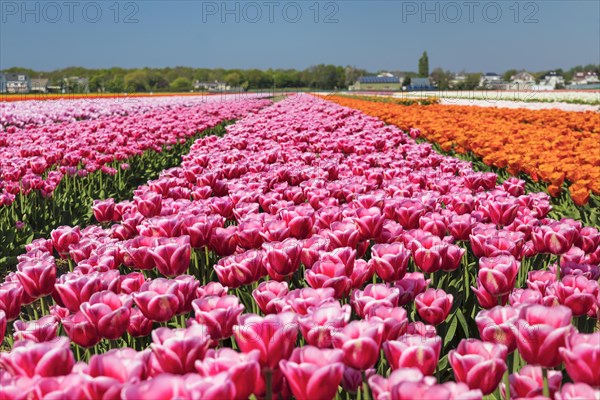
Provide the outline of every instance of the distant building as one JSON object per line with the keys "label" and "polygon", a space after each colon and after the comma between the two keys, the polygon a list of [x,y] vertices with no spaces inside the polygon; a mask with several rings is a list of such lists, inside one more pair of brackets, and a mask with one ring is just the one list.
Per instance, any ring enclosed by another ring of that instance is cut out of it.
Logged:
{"label": "distant building", "polygon": [[577,72],[573,77],[571,84],[574,85],[582,85],[595,84],[600,83],[600,80],[596,72],[592,71],[587,71],[589,72]]}
{"label": "distant building", "polygon": [[521,71],[514,75],[510,78],[511,87],[515,89],[524,88],[529,88],[535,85],[535,77],[531,74],[525,71]]}
{"label": "distant building", "polygon": [[410,84],[407,88],[408,91],[419,91],[434,90],[435,88],[432,84],[430,80],[430,78],[411,78],[411,82]]}
{"label": "distant building", "polygon": [[195,81],[193,84],[193,89],[197,91],[202,91],[217,92],[228,91],[232,88],[224,82],[215,81],[213,82],[207,82]]}
{"label": "distant building", "polygon": [[45,78],[39,78],[37,79],[31,79],[31,92],[43,93],[47,93],[48,91],[48,84],[49,80]]}
{"label": "distant building", "polygon": [[358,79],[353,86],[350,86],[349,90],[354,90],[359,91],[363,90],[384,91],[398,91],[402,89],[402,77],[395,76],[389,73],[383,73],[376,76],[363,76]]}
{"label": "distant building", "polygon": [[564,78],[563,76],[558,74],[554,71],[552,71],[544,76],[540,82],[540,86],[545,87],[551,87],[554,89],[562,87],[564,87],[565,83]]}
{"label": "distant building", "polygon": [[89,79],[87,78],[74,76],[70,77],[64,78],[63,89],[62,87],[63,93],[69,93],[73,92],[80,93],[89,93]]}
{"label": "distant building", "polygon": [[493,88],[497,88],[498,85],[502,85],[506,83],[502,81],[502,77],[498,74],[493,72],[489,72],[484,74],[483,74],[480,79],[479,86],[483,88],[491,89]]}
{"label": "distant building", "polygon": [[31,88],[31,83],[29,78],[27,74],[9,73],[5,74],[6,84],[6,93],[28,93]]}
{"label": "distant building", "polygon": [[0,73],[0,93],[6,93],[6,77],[4,73]]}
{"label": "distant building", "polygon": [[452,79],[450,79],[449,84],[450,88],[455,88],[459,86],[460,84],[465,82],[467,77],[466,76],[466,75],[461,73],[457,73],[453,75]]}

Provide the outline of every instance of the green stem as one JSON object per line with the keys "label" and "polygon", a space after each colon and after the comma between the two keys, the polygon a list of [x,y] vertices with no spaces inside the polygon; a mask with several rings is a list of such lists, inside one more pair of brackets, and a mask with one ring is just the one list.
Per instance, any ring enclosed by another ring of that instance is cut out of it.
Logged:
{"label": "green stem", "polygon": [[504,374],[503,378],[505,387],[505,400],[510,400],[511,398],[510,388],[509,379],[509,371],[507,370]]}
{"label": "green stem", "polygon": [[266,368],[264,372],[265,376],[265,383],[266,389],[265,400],[272,400],[273,396],[272,379],[272,371],[270,368]]}
{"label": "green stem", "polygon": [[543,396],[547,397],[545,398],[550,398],[550,394],[548,380],[548,372],[546,368],[542,368],[543,382]]}

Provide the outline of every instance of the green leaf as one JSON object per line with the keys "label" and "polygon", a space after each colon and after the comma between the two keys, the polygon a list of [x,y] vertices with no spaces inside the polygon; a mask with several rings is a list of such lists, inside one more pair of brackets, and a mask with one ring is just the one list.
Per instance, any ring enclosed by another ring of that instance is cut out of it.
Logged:
{"label": "green leaf", "polygon": [[444,347],[446,347],[449,342],[454,338],[458,322],[458,319],[455,313],[455,316],[450,320],[444,340]]}
{"label": "green leaf", "polygon": [[457,310],[456,308],[456,314],[457,318],[460,323],[463,330],[467,338],[468,336],[469,338],[469,330],[468,325],[464,316],[463,313],[459,307]]}

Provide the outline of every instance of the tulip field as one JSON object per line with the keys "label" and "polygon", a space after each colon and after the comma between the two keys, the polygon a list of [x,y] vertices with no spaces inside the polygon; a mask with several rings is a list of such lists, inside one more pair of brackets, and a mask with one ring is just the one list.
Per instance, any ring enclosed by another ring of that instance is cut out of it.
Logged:
{"label": "tulip field", "polygon": [[243,96],[192,96],[146,97],[119,103],[114,99],[0,103],[0,399],[277,399],[444,400],[505,399],[600,400],[600,238],[598,208],[600,156],[598,114],[540,110],[504,110],[442,105],[435,102],[404,104],[338,96],[293,95],[278,99],[251,93]]}

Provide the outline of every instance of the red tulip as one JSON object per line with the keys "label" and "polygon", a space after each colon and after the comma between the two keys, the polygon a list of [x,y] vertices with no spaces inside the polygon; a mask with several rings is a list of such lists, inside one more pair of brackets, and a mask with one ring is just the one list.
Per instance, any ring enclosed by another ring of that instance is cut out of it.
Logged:
{"label": "red tulip", "polygon": [[519,315],[519,319],[517,322],[518,333],[517,337],[517,347],[524,360],[531,364],[536,364],[546,368],[555,367],[561,363],[559,348],[565,346],[566,338],[573,330],[571,323],[572,313],[570,309],[564,306],[548,307],[540,305],[531,305],[521,308]]}
{"label": "red tulip", "polygon": [[320,349],[310,346],[303,346],[305,347],[295,349],[289,360],[282,360],[279,364],[282,371],[295,398],[301,400],[324,399],[333,399],[342,380],[344,370],[344,366],[342,362],[343,354],[341,350],[333,349],[332,350]]}
{"label": "red tulip", "polygon": [[[510,393],[512,398],[532,398],[543,395],[543,379],[542,370],[539,366],[525,365],[519,371],[514,373],[509,376]],[[554,393],[559,390],[562,380],[562,373],[559,371],[548,370],[548,384],[551,398],[554,398]]]}
{"label": "red tulip", "polygon": [[286,359],[290,356],[295,345],[298,332],[298,328],[295,314],[290,312],[286,312],[278,314],[272,314],[262,317],[252,314],[244,314],[240,319],[239,325],[234,326],[234,334],[238,345],[241,350],[246,353],[256,349],[260,350],[260,361],[261,365],[272,369],[276,367],[281,359]]}
{"label": "red tulip", "polygon": [[171,319],[178,311],[183,300],[179,295],[177,282],[161,278],[153,280],[145,282],[140,289],[139,293],[133,293],[133,300],[145,317],[153,321],[161,322],[165,322]]}
{"label": "red tulip", "polygon": [[383,331],[383,324],[361,320],[357,321],[353,321],[332,336],[334,347],[342,350],[344,355],[343,360],[345,365],[358,370],[366,370],[373,367],[378,359]]}
{"label": "red tulip", "polygon": [[0,284],[0,310],[4,311],[6,320],[11,321],[17,318],[20,314],[23,294],[23,286],[18,282],[6,282]]}
{"label": "red tulip", "polygon": [[150,346],[158,364],[164,373],[181,374],[189,373],[195,371],[194,363],[198,360],[202,360],[207,352],[210,342],[210,338],[205,327],[199,324],[195,324],[185,329],[178,329],[158,328],[152,332],[152,338],[153,342]]}
{"label": "red tulip", "polygon": [[415,297],[415,306],[420,317],[426,322],[433,325],[437,325],[443,322],[449,314],[453,304],[453,296],[444,292],[443,290],[439,289],[438,290],[431,288],[420,294]]}
{"label": "red tulip", "polygon": [[384,282],[390,282],[400,280],[405,275],[410,257],[410,252],[400,243],[393,243],[389,244],[376,244],[371,249],[371,258],[368,263],[373,264],[376,273]]}
{"label": "red tulip", "polygon": [[64,337],[60,337],[51,342],[36,343],[28,340],[20,341],[15,342],[12,351],[8,353],[0,353],[0,366],[14,376],[25,377],[31,378],[35,376],[48,377],[68,375],[71,371],[75,363],[73,355],[69,347],[69,340]]}
{"label": "red tulip", "polygon": [[279,281],[284,280],[292,276],[297,271],[300,266],[300,258],[302,249],[302,245],[298,240],[289,238],[281,242],[272,242],[263,244],[264,254],[263,262],[266,270],[271,278]]}
{"label": "red tulip", "polygon": [[482,310],[476,315],[475,320],[482,340],[488,342],[505,345],[511,354],[516,348],[516,337],[517,332],[516,323],[518,316],[518,310],[512,307],[497,306],[489,310]]}
{"label": "red tulip", "polygon": [[100,336],[111,340],[115,340],[123,335],[126,331],[129,324],[130,312],[132,301],[131,297],[127,296],[120,296],[110,291],[103,291],[93,294],[89,301],[81,304],[81,310],[90,323],[94,325],[97,331]]}
{"label": "red tulip", "polygon": [[559,348],[560,355],[565,364],[565,367],[570,378],[575,382],[581,382],[596,387],[600,386],[600,376],[598,372],[600,369],[600,333],[596,332],[590,334],[574,333],[567,337],[564,348]]}
{"label": "red tulip", "polygon": [[507,354],[507,348],[503,345],[480,341],[475,339],[462,339],[456,350],[449,351],[448,359],[453,369],[457,381],[465,383],[472,389],[480,389],[486,395],[492,393],[496,388],[501,380],[504,373],[507,369],[505,361]]}
{"label": "red tulip", "polygon": [[383,345],[383,350],[392,370],[407,368],[416,368],[424,375],[433,375],[439,360],[442,342],[440,337],[427,338],[419,335],[403,335],[394,340],[387,341]]}
{"label": "red tulip", "polygon": [[502,255],[490,258],[484,257],[479,259],[479,268],[478,277],[480,282],[490,295],[496,297],[505,295],[511,292],[515,285],[516,278],[521,264],[513,258],[515,257],[508,255]]}
{"label": "red tulip", "polygon": [[56,266],[53,259],[49,260],[43,260],[22,262],[18,264],[17,276],[22,285],[24,290],[31,298],[36,299],[50,294],[54,289],[54,285],[56,281]]}

